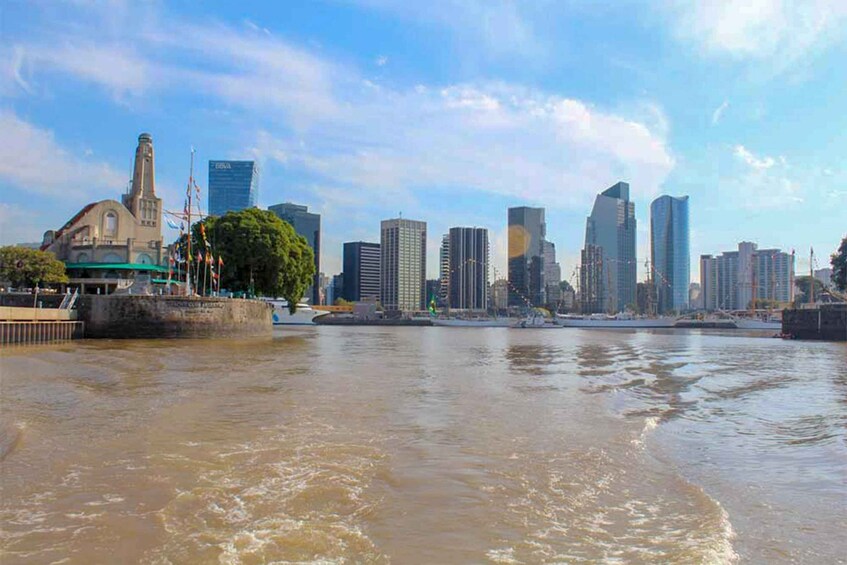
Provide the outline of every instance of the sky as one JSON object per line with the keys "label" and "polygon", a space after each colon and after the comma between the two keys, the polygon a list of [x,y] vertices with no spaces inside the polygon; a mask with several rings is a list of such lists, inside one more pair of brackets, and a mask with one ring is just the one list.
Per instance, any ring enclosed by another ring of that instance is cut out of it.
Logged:
{"label": "sky", "polygon": [[845,0],[575,1],[426,0],[365,0],[297,2],[125,2],[5,0],[0,11],[0,244],[40,241],[44,231],[59,228],[85,204],[125,192],[139,132],[151,132],[155,144],[157,192],[169,210],[181,210],[191,147],[196,148],[197,180],[205,188],[209,159],[256,159],[260,165],[259,206],[291,201],[322,214],[322,272],[339,273],[343,241],[379,241],[379,221],[399,216],[428,222],[428,276],[437,278],[440,235],[455,225],[489,228],[495,276],[505,276],[508,206],[545,206],[548,238],[555,243],[564,279],[573,281],[593,196],[620,180],[629,182],[636,209],[639,262],[649,256],[649,204],[659,194],[690,196],[692,280],[699,280],[698,255],[733,250],[740,240],[797,251],[797,272],[808,272],[810,246],[822,268],[847,232],[847,7]]}

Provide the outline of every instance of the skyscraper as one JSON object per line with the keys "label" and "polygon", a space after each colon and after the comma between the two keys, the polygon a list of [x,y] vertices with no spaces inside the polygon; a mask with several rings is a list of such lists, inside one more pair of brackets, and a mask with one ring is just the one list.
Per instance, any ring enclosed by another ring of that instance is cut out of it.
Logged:
{"label": "skyscraper", "polygon": [[650,222],[651,238],[651,276],[655,290],[653,295],[657,297],[656,311],[659,315],[674,311],[680,312],[687,309],[689,304],[690,263],[689,218],[688,196],[678,197],[663,195],[652,201]]}
{"label": "skyscraper", "polygon": [[514,207],[508,209],[508,263],[509,307],[520,307],[527,306],[527,300],[531,306],[542,306],[544,299],[544,269],[543,244],[546,233],[545,212],[544,208]]}
{"label": "skyscraper", "polygon": [[749,242],[740,242],[737,251],[723,252],[720,256],[702,255],[700,259],[701,279],[700,283],[703,306],[706,310],[741,310],[749,308],[753,302],[763,300],[773,301],[785,304],[794,300],[794,255],[777,249],[758,249],[756,244]]}
{"label": "skyscraper", "polygon": [[415,311],[425,308],[426,242],[426,222],[398,218],[381,221],[381,301],[386,311]]}
{"label": "skyscraper", "polygon": [[307,295],[310,299],[312,304],[320,304],[320,283],[319,279],[320,267],[321,215],[308,212],[308,207],[291,203],[283,203],[271,206],[269,210],[285,221],[291,224],[297,234],[305,237],[314,254],[315,274],[313,283],[307,290]]}
{"label": "skyscraper", "polygon": [[381,256],[380,243],[359,242],[348,242],[343,244],[343,290],[342,295],[345,300],[356,302],[369,299],[380,300],[380,274]]}
{"label": "skyscraper", "polygon": [[209,214],[219,216],[231,211],[236,211],[256,206],[258,198],[258,190],[259,172],[255,161],[213,161],[209,160],[208,202]]}
{"label": "skyscraper", "polygon": [[561,277],[561,268],[559,264],[556,260],[556,249],[554,243],[544,240],[543,245],[544,268],[545,300],[545,304],[556,304],[561,301],[562,296],[560,287]]}
{"label": "skyscraper", "polygon": [[438,300],[443,305],[449,305],[449,289],[450,267],[450,259],[449,250],[450,238],[449,234],[442,235],[442,242],[440,247],[439,260],[439,282],[440,280]]}
{"label": "skyscraper", "polygon": [[451,274],[449,281],[449,305],[451,309],[485,310],[488,305],[488,277],[489,251],[488,230],[484,228],[453,227],[449,231],[449,261]]}
{"label": "skyscraper", "polygon": [[[596,302],[583,302],[584,307],[591,306],[590,312],[618,312],[636,303],[636,276],[637,270],[635,205],[629,198],[629,183],[618,182],[598,195],[595,199],[594,206],[586,224],[585,250],[589,249],[589,244],[602,249],[602,263],[583,263],[582,270],[596,270],[590,277],[595,284],[599,283],[603,301],[601,309]],[[583,262],[587,258],[594,262],[598,260],[597,250],[583,253]]]}

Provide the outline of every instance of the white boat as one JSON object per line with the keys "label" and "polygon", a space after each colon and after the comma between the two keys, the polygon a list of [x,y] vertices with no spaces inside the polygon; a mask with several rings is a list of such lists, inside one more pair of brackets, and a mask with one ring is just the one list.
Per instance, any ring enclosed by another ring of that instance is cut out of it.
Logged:
{"label": "white boat", "polygon": [[471,319],[449,318],[433,318],[431,321],[434,326],[455,327],[509,327],[514,325],[514,320],[507,318],[479,318]]}
{"label": "white boat", "polygon": [[542,312],[534,311],[530,313],[523,319],[511,325],[512,328],[523,329],[558,329],[563,327],[551,319],[548,319]]}
{"label": "white boat", "polygon": [[273,306],[272,320],[274,327],[290,325],[315,325],[314,319],[329,314],[327,311],[315,310],[305,301],[298,303],[295,314],[291,314],[288,307],[288,302],[283,299],[266,299],[264,300]]}
{"label": "white boat", "polygon": [[674,328],[675,318],[669,317],[659,317],[655,318],[634,316],[628,313],[620,313],[614,316],[604,314],[592,314],[587,316],[573,315],[557,315],[556,319],[556,323],[564,327],[595,328],[615,329],[616,328]]}

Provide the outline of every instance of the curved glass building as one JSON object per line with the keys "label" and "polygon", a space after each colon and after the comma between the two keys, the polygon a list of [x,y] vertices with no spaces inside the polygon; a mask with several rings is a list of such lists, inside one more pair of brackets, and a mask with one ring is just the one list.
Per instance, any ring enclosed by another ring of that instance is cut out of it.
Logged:
{"label": "curved glass building", "polygon": [[661,314],[673,311],[683,311],[689,308],[690,261],[689,220],[688,196],[674,197],[663,195],[654,200],[651,205],[651,254],[652,276],[657,302],[657,313]]}

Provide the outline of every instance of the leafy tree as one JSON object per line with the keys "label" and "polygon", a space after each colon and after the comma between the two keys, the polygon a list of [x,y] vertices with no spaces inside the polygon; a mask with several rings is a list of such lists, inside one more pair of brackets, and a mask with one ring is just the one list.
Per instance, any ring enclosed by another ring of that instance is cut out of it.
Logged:
{"label": "leafy tree", "polygon": [[842,240],[840,245],[837,251],[831,255],[831,264],[833,269],[832,278],[834,284],[837,290],[843,292],[847,291],[847,234]]}
{"label": "leafy tree", "polygon": [[817,301],[824,289],[824,286],[822,282],[808,275],[796,277],[795,281],[795,285],[802,295],[795,298],[795,303],[801,304],[810,302],[810,288],[814,288],[814,294]]}
{"label": "leafy tree", "polygon": [[348,306],[353,304],[353,303],[343,298],[339,298],[334,301],[334,305],[339,306]]}
{"label": "leafy tree", "polygon": [[296,234],[292,226],[269,211],[249,208],[216,217],[208,217],[192,227],[192,249],[203,252],[204,246],[201,230],[205,230],[206,238],[211,246],[216,260],[219,256],[224,260],[221,272],[221,288],[283,298],[288,302],[290,312],[295,313],[297,305],[312,282],[315,273],[313,252],[305,238]]}
{"label": "leafy tree", "polygon": [[563,292],[567,291],[568,292],[575,292],[573,287],[570,283],[569,281],[564,280],[559,283],[560,288]]}
{"label": "leafy tree", "polygon": [[14,286],[19,287],[26,286],[30,287],[45,284],[64,283],[68,282],[64,263],[56,259],[52,253],[24,247],[12,246],[0,247],[0,280],[7,280]]}

